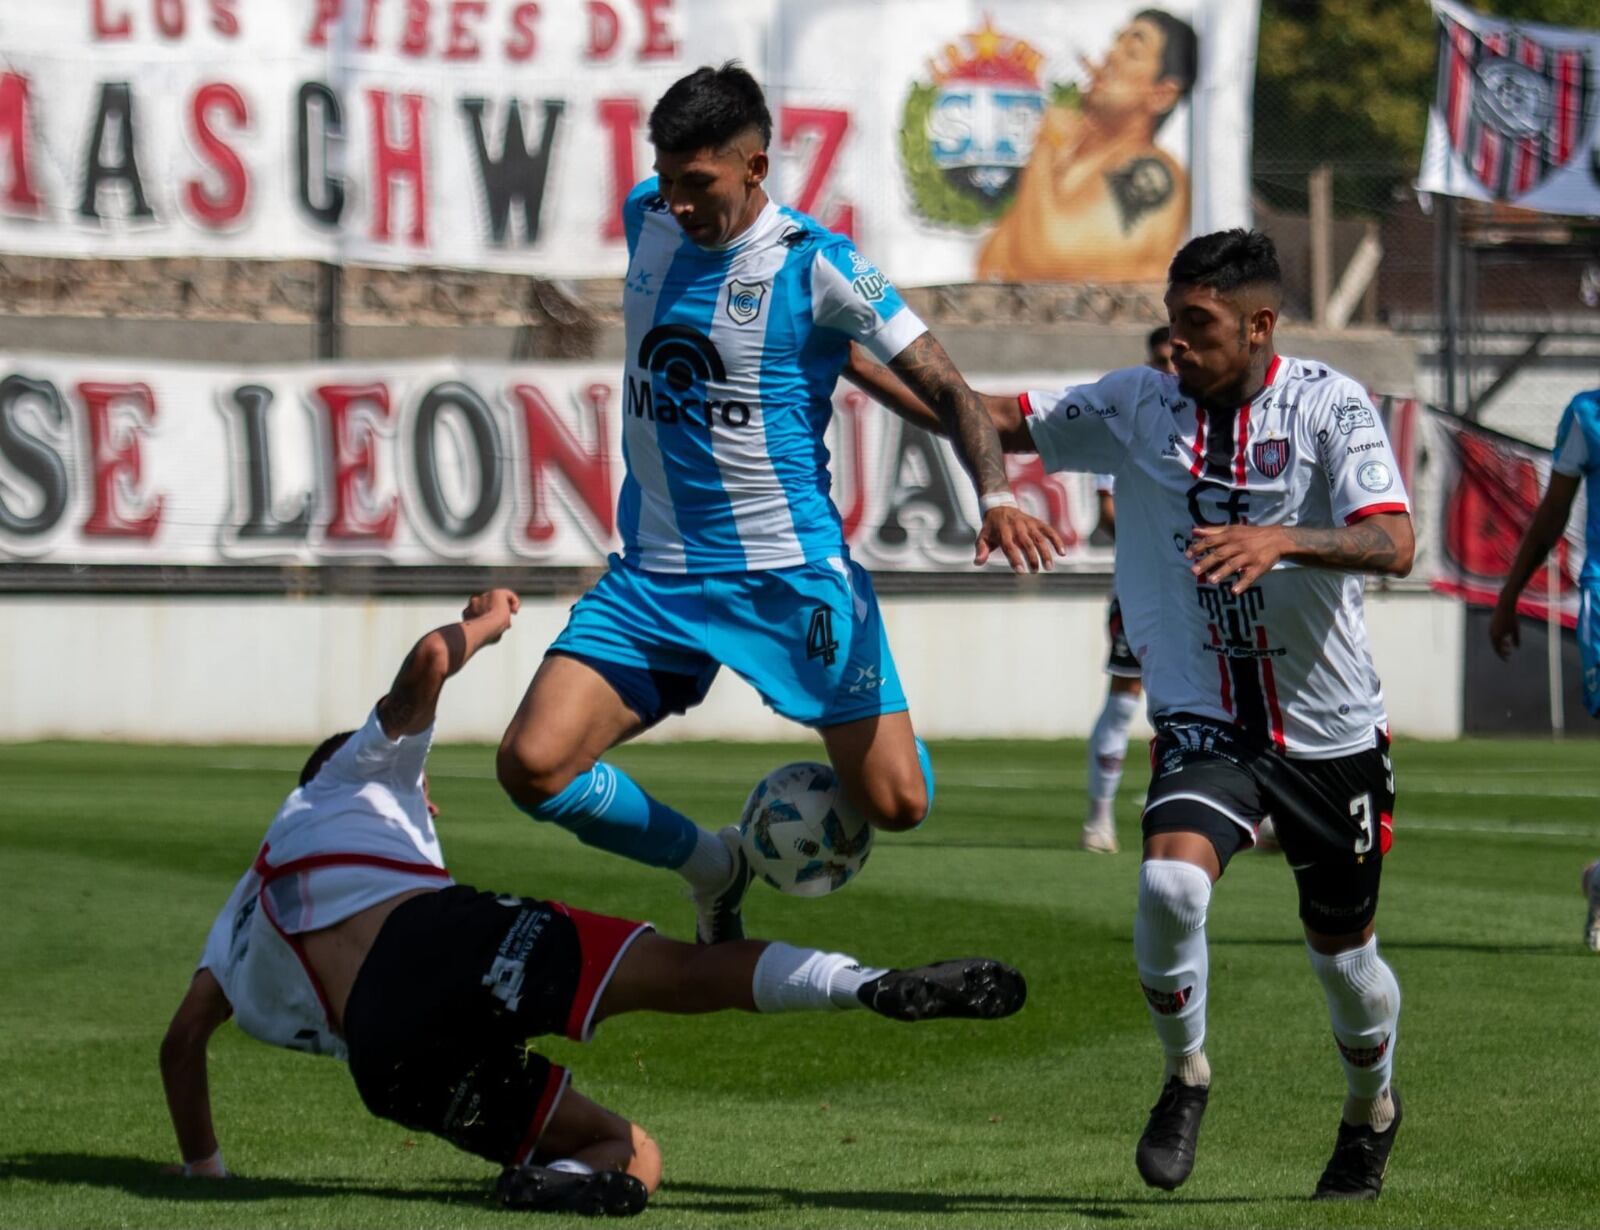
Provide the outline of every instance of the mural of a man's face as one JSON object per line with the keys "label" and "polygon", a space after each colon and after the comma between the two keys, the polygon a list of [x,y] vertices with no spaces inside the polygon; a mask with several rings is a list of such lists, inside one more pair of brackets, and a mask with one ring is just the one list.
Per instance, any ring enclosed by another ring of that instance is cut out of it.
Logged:
{"label": "mural of a man's face", "polygon": [[1133,21],[1121,30],[1101,63],[1091,66],[1090,80],[1082,99],[1083,111],[1104,122],[1124,124],[1145,118],[1153,129],[1158,119],[1175,105],[1182,92],[1177,80],[1161,76],[1165,51],[1165,34],[1159,25],[1145,17]]}

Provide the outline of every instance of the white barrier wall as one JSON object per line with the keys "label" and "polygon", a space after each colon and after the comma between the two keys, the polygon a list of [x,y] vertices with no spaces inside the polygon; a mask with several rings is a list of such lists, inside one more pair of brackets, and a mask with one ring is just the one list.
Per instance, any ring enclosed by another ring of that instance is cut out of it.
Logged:
{"label": "white barrier wall", "polygon": [[[455,616],[460,604],[434,599],[67,598],[56,596],[0,599],[0,741],[64,738],[191,742],[308,742],[360,722],[416,637]],[[1086,737],[1104,698],[1104,600],[1090,592],[1019,598],[884,599],[885,616],[919,733],[929,737]],[[1447,740],[1461,734],[1463,608],[1453,599],[1411,591],[1368,596],[1369,624],[1396,734]],[[513,632],[468,667],[445,691],[439,737],[452,741],[497,741],[548,644],[565,624],[567,599],[526,601]],[[794,738],[799,729],[766,710],[743,682],[724,671],[704,705],[649,738],[757,740]]]}

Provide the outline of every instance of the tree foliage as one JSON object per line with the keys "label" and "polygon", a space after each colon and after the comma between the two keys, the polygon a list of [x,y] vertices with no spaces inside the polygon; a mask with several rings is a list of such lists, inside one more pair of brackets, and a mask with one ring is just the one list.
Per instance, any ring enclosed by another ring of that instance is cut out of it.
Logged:
{"label": "tree foliage", "polygon": [[[1434,84],[1436,43],[1434,14],[1425,0],[1263,0],[1255,98],[1255,162],[1258,189],[1281,205],[1303,202],[1305,173],[1322,162],[1334,165],[1339,194],[1349,206],[1380,209],[1397,185],[1415,174],[1419,163]],[[1472,4],[1478,10],[1514,20],[1569,26],[1593,26],[1600,17],[1594,0],[1494,0]]]}

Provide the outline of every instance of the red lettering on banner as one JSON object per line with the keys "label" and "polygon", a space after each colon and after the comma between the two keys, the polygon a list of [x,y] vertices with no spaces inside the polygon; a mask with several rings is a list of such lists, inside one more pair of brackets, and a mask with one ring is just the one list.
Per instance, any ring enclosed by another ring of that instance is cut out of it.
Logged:
{"label": "red lettering on banner", "polygon": [[510,390],[521,406],[527,447],[530,512],[523,532],[530,543],[545,543],[555,536],[559,527],[551,518],[545,480],[546,467],[553,465],[609,540],[615,529],[615,497],[611,486],[609,418],[607,408],[614,392],[611,386],[596,383],[584,389],[583,398],[592,417],[594,449],[585,448],[564,423],[539,388],[521,383]]}
{"label": "red lettering on banner", "polygon": [[587,0],[589,38],[585,51],[586,58],[593,60],[608,57],[616,48],[620,38],[620,21],[615,10],[604,0]]}
{"label": "red lettering on banner", "polygon": [[93,37],[98,41],[130,38],[132,30],[131,18],[126,11],[122,12],[119,18],[114,21],[109,18],[106,9],[107,0],[92,0],[92,23]]}
{"label": "red lettering on banner", "polygon": [[326,532],[328,539],[343,541],[362,540],[388,542],[393,536],[398,520],[398,501],[392,494],[381,505],[373,496],[377,481],[376,438],[379,425],[388,421],[392,409],[387,385],[377,382],[363,385],[326,385],[315,390],[325,407],[333,468],[332,513]]}
{"label": "red lettering on banner", "polygon": [[36,214],[42,211],[42,201],[34,188],[30,172],[30,84],[28,78],[14,73],[0,74],[0,139],[5,141],[9,149],[10,181],[4,195],[5,203],[15,211]]}
{"label": "red lettering on banner", "polygon": [[478,22],[484,17],[487,6],[486,0],[453,0],[450,9],[448,40],[442,56],[447,60],[479,59],[481,52],[481,47],[473,31],[468,28],[468,18]]}
{"label": "red lettering on banner", "polygon": [[662,10],[671,10],[674,0],[637,0],[645,28],[645,38],[637,57],[641,62],[669,58],[677,54],[679,48],[662,14]]}
{"label": "red lettering on banner", "polygon": [[1069,548],[1079,543],[1079,536],[1072,522],[1070,506],[1062,479],[1047,472],[1040,458],[1035,455],[1006,456],[1006,466],[1010,484],[1024,510],[1044,520],[1057,529]]}
{"label": "red lettering on banner", "polygon": [[520,62],[531,59],[537,49],[535,24],[540,12],[539,5],[531,0],[515,5],[510,18],[512,34],[505,43],[504,52],[507,61]]}
{"label": "red lettering on banner", "polygon": [[177,39],[183,36],[186,25],[185,0],[154,0],[156,25],[161,35],[169,39]]}
{"label": "red lettering on banner", "polygon": [[400,95],[405,111],[404,125],[411,135],[407,145],[396,145],[389,140],[388,125],[389,93],[369,88],[368,92],[373,148],[372,155],[374,207],[371,238],[387,242],[391,239],[390,213],[392,189],[391,181],[402,177],[410,180],[413,188],[412,225],[408,237],[415,246],[426,246],[427,187],[425,173],[423,94]]}
{"label": "red lettering on banner", "polygon": [[[92,469],[92,509],[82,531],[89,536],[151,539],[158,531],[165,497],[158,494],[140,507],[124,510],[121,498],[136,498],[142,474],[139,433],[154,423],[157,409],[151,389],[146,383],[81,382],[76,388],[86,407]],[[132,410],[132,417],[115,413],[119,406]]]}
{"label": "red lettering on banner", "polygon": [[400,46],[400,51],[408,56],[419,57],[427,53],[429,43],[427,24],[430,16],[431,6],[430,0],[406,0],[406,15],[404,32]]}
{"label": "red lettering on banner", "polygon": [[358,45],[365,50],[371,50],[377,46],[377,31],[376,27],[377,15],[380,0],[367,0],[364,11],[362,34]]}
{"label": "red lettering on banner", "polygon": [[233,7],[235,0],[211,0],[212,28],[216,33],[225,38],[236,38],[240,32],[240,23]]}
{"label": "red lettering on banner", "polygon": [[317,7],[312,26],[307,37],[307,45],[313,47],[327,46],[327,38],[330,25],[339,18],[342,8],[342,0],[317,0]]}
{"label": "red lettering on banner", "polygon": [[202,224],[216,230],[239,218],[244,211],[249,191],[248,175],[240,156],[218,136],[211,126],[208,112],[222,109],[235,126],[242,128],[249,124],[248,108],[238,90],[230,84],[215,82],[202,86],[195,94],[191,109],[191,120],[196,142],[222,178],[223,183],[219,191],[212,195],[201,181],[189,181],[185,193],[187,204]]}
{"label": "red lettering on banner", "polygon": [[853,237],[854,227],[854,209],[851,203],[840,201],[826,218],[816,214],[831,183],[835,160],[849,127],[849,112],[831,109],[785,106],[780,109],[779,138],[785,155],[791,158],[798,156],[793,144],[804,139],[816,142],[807,171],[794,204],[798,211],[815,215],[822,224],[831,230]]}
{"label": "red lettering on banner", "polygon": [[862,417],[873,405],[868,396],[852,387],[845,392],[835,417],[841,437],[849,439],[848,449],[835,448],[834,465],[837,491],[838,479],[843,479],[842,488],[850,493],[849,503],[841,510],[843,538],[850,544],[863,523],[866,505],[866,483]]}
{"label": "red lettering on banner", "polygon": [[628,194],[637,182],[635,157],[636,135],[642,120],[642,109],[639,100],[631,98],[600,99],[597,105],[598,119],[608,135],[612,172],[610,201],[602,214],[601,239],[612,243],[624,237],[622,210]]}

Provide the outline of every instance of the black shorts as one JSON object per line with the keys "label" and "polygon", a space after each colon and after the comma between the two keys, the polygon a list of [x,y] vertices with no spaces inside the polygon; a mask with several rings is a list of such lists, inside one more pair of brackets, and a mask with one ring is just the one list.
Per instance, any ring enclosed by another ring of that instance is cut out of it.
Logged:
{"label": "black shorts", "polygon": [[1110,646],[1105,672],[1118,677],[1138,679],[1142,677],[1142,668],[1127,639],[1119,600],[1114,594],[1109,602],[1107,623]]}
{"label": "black shorts", "polygon": [[594,1008],[626,948],[649,925],[585,912],[557,903],[486,893],[460,884],[404,902],[386,920],[351,989],[344,1018],[350,1069],[366,1107],[376,1115],[445,1138],[462,1149],[507,1166],[535,1158],[537,1141],[569,1080],[566,1071],[525,1046],[529,1037],[557,1033],[582,1042],[592,1034]]}
{"label": "black shorts", "polygon": [[1211,840],[1223,868],[1238,849],[1254,844],[1256,828],[1269,817],[1298,884],[1301,920],[1314,931],[1338,935],[1361,931],[1375,916],[1383,856],[1390,849],[1395,792],[1387,733],[1375,729],[1372,748],[1328,760],[1291,759],[1248,738],[1236,727],[1207,718],[1179,714],[1158,718],[1151,747],[1152,777],[1143,816],[1144,836],[1173,831],[1196,831]]}

